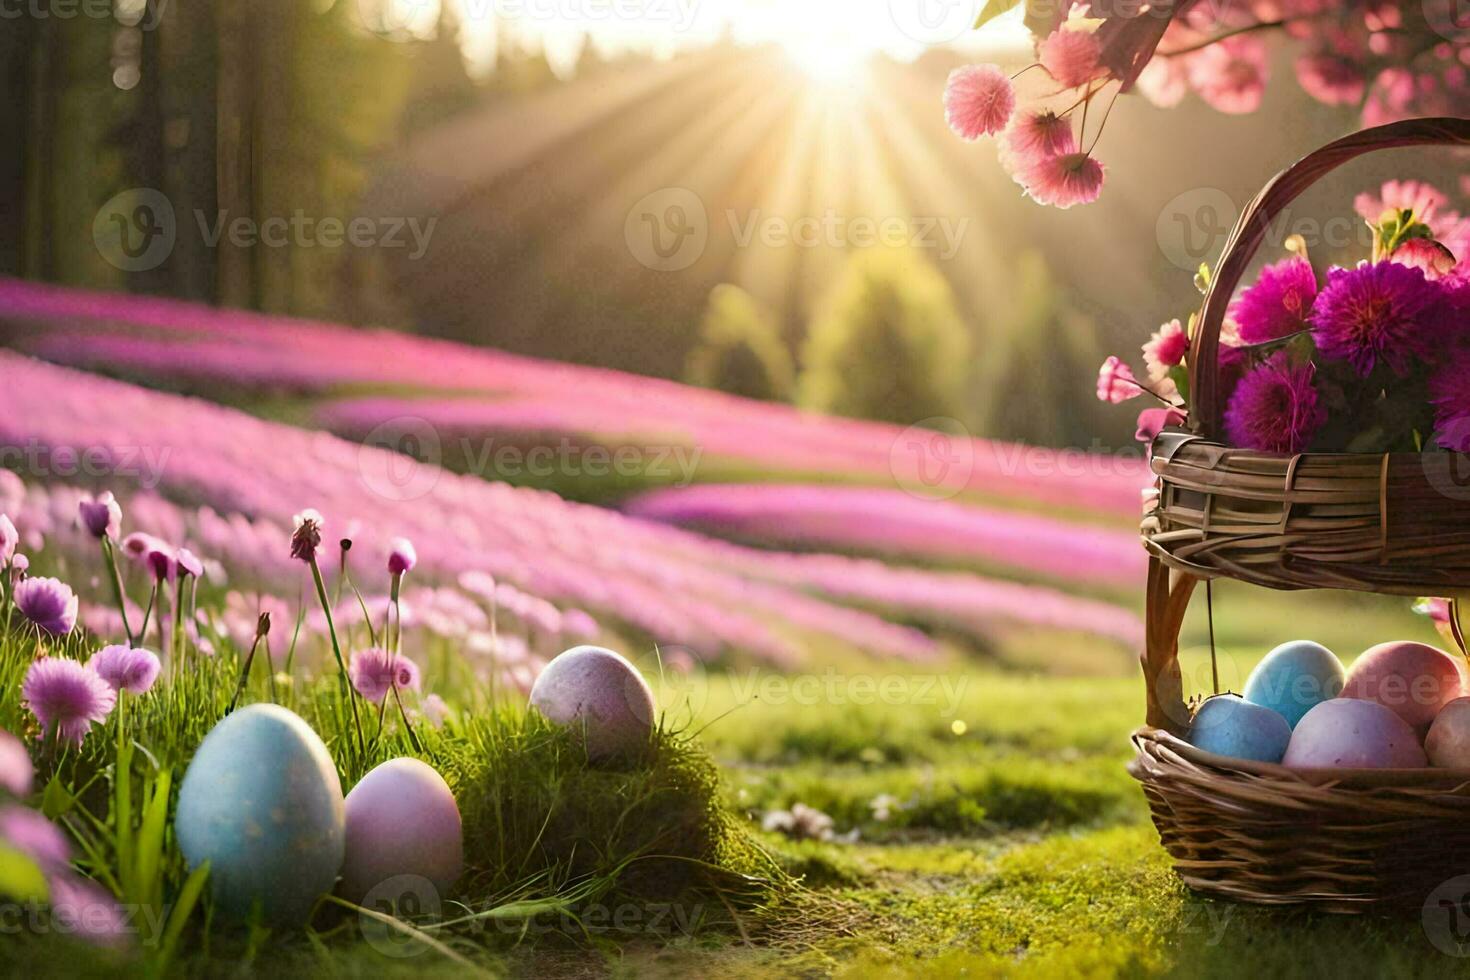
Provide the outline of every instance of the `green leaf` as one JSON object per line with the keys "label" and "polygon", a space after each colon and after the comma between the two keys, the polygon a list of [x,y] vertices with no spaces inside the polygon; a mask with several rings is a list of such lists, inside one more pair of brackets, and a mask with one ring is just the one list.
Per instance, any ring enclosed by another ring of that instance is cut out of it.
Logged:
{"label": "green leaf", "polygon": [[139,894],[133,897],[135,901],[152,902],[162,894],[161,870],[162,866],[164,834],[166,826],[171,785],[171,770],[165,769],[158,772],[144,804],[143,817],[137,837],[134,857],[136,864],[135,886]]}
{"label": "green leaf", "polygon": [[1006,13],[1020,5],[1021,0],[988,0],[980,12],[974,24],[974,29],[979,29],[992,20]]}
{"label": "green leaf", "polygon": [[210,870],[210,863],[206,860],[188,876],[169,916],[160,948],[157,965],[159,975],[166,973],[183,929],[200,897]]}
{"label": "green leaf", "polygon": [[76,800],[70,790],[61,780],[59,776],[55,776],[48,783],[43,793],[41,809],[43,814],[49,819],[54,821],[71,810],[76,805]]}
{"label": "green leaf", "polygon": [[1189,372],[1183,364],[1171,367],[1169,371],[1169,377],[1174,382],[1181,397],[1187,405],[1190,401],[1190,391]]}
{"label": "green leaf", "polygon": [[45,901],[49,893],[47,882],[39,866],[25,854],[0,843],[0,894],[17,902]]}

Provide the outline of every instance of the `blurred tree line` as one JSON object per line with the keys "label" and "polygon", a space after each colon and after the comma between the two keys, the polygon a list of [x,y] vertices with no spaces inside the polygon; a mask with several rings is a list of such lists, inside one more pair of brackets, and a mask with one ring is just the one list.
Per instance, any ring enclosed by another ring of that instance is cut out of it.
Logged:
{"label": "blurred tree line", "polygon": [[928,260],[903,250],[855,251],[806,330],[799,372],[783,340],[779,321],[739,287],[725,283],[714,289],[685,373],[688,382],[747,397],[794,402],[803,408],[904,425],[933,420],[938,428],[955,419],[977,434],[1053,446],[1085,446],[1115,424],[1091,397],[1101,353],[1094,322],[1074,306],[1038,251],[1024,251],[1017,257],[1012,295],[999,298],[987,323],[970,326],[961,315],[950,285]]}
{"label": "blurred tree line", "polygon": [[[298,0],[90,0],[84,5],[28,7],[0,32],[0,66],[11,97],[0,104],[0,130],[10,135],[0,150],[0,273],[81,285],[123,288],[275,312],[382,321],[393,292],[369,249],[236,247],[228,234],[209,240],[221,217],[259,222],[270,216],[350,217],[379,160],[411,136],[499,93],[552,82],[545,59],[507,49],[502,70],[480,83],[470,77],[460,50],[457,25],[447,4],[427,31],[394,25],[391,0],[337,0],[323,4]],[[156,188],[172,206],[177,238],[166,262],[126,274],[109,263],[93,240],[93,219],[114,194],[133,188]]]}

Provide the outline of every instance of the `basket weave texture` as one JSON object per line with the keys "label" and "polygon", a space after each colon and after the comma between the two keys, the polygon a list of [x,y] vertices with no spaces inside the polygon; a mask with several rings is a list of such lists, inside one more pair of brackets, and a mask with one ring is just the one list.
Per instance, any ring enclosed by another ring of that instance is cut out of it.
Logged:
{"label": "basket weave texture", "polygon": [[1214,756],[1182,741],[1190,721],[1178,661],[1179,635],[1197,583],[1222,576],[1276,589],[1330,588],[1401,595],[1470,598],[1470,458],[1459,454],[1304,454],[1288,458],[1226,447],[1220,440],[1218,365],[1221,332],[1230,300],[1275,217],[1306,188],[1343,163],[1374,150],[1427,145],[1470,146],[1470,119],[1408,120],[1363,131],[1323,147],[1276,176],[1243,212],[1228,242],[1204,305],[1191,353],[1191,427],[1167,430],[1155,442],[1152,465],[1160,490],[1141,527],[1149,562],[1144,670],[1147,699],[1146,725],[1132,736],[1136,754],[1129,771],[1141,782],[1163,844],[1184,881],[1197,891],[1261,904],[1310,906],[1333,912],[1360,912],[1388,907],[1416,908],[1447,878],[1470,872],[1470,770],[1300,770]]}

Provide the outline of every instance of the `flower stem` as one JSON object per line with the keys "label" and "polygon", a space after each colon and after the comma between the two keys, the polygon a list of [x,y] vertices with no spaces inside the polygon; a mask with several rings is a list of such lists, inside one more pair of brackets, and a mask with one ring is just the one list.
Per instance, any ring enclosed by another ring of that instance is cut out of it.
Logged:
{"label": "flower stem", "polygon": [[232,713],[247,683],[250,669],[261,639],[258,632],[245,659],[235,691],[227,708],[226,714]]}
{"label": "flower stem", "polygon": [[138,633],[139,642],[146,642],[146,637],[149,624],[154,607],[158,596],[159,584],[156,578],[150,593],[148,602],[145,608],[142,623]]}
{"label": "flower stem", "polygon": [[350,691],[347,670],[342,654],[331,612],[324,582],[316,559],[313,555],[309,561],[314,585],[325,616],[331,644],[339,671],[339,690],[342,696],[348,700],[357,736],[358,747],[360,755],[365,753],[365,742],[355,698]]}
{"label": "flower stem", "polygon": [[399,693],[398,685],[394,683],[391,688],[398,709],[415,751],[422,754],[424,750],[407,715]]}
{"label": "flower stem", "polygon": [[105,563],[108,568],[115,598],[117,602],[129,648],[137,646],[128,618],[125,594],[120,572],[110,537],[104,535],[100,541]]}

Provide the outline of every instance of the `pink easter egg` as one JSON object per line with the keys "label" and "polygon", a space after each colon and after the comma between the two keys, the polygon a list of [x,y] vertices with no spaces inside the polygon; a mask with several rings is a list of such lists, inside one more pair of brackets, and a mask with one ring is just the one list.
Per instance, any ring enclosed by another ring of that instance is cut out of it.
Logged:
{"label": "pink easter egg", "polygon": [[438,772],[418,759],[400,758],[386,761],[365,775],[345,798],[346,847],[343,862],[341,891],[347,898],[359,902],[380,886],[393,887],[393,879],[405,875],[429,880],[443,899],[458,877],[463,865],[463,835],[461,819],[453,793]]}
{"label": "pink easter egg", "polygon": [[1431,765],[1446,768],[1470,769],[1470,697],[1462,697],[1449,702],[1436,717],[1430,728],[1425,744],[1425,748]]}
{"label": "pink easter egg", "polygon": [[548,663],[536,679],[529,696],[530,703],[552,722],[578,730],[583,734],[589,757],[596,758],[637,752],[647,746],[652,732],[656,713],[652,692],[635,666],[614,651],[594,646],[578,646],[562,653]]}
{"label": "pink easter egg", "polygon": [[1427,759],[1415,733],[1397,713],[1374,701],[1358,699],[1338,698],[1319,703],[1306,713],[1293,731],[1282,764],[1294,768],[1419,768],[1427,765]]}
{"label": "pink easter egg", "polygon": [[1458,661],[1443,651],[1425,644],[1409,641],[1383,643],[1366,651],[1354,662],[1348,672],[1341,697],[1373,701],[1393,710],[1422,737],[1445,704],[1467,693],[1466,675]]}

